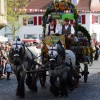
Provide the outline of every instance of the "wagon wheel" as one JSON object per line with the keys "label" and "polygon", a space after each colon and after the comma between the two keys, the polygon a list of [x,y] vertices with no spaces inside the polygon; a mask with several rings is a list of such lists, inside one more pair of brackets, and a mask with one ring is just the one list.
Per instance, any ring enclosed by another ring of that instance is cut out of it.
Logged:
{"label": "wagon wheel", "polygon": [[40,81],[41,87],[45,87],[46,79],[46,71],[42,71],[41,73],[40,71],[39,78]]}
{"label": "wagon wheel", "polygon": [[89,74],[88,69],[88,64],[86,62],[84,65],[84,75],[83,73],[84,77],[84,82],[87,83],[88,75]]}
{"label": "wagon wheel", "polygon": [[76,71],[75,69],[76,73],[76,88],[78,86],[80,77],[80,66],[77,66]]}
{"label": "wagon wheel", "polygon": [[80,75],[80,66],[79,64],[77,71],[77,84],[79,84],[79,80],[81,76]]}

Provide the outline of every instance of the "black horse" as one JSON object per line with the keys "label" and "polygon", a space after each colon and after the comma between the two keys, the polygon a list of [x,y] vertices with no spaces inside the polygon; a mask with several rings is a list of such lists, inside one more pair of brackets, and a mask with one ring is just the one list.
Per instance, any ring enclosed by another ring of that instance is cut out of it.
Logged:
{"label": "black horse", "polygon": [[25,96],[25,86],[24,88],[25,78],[26,80],[26,84],[30,90],[35,91],[37,91],[37,83],[36,85],[37,79],[37,73],[35,72],[36,73],[32,73],[30,72],[36,69],[36,64],[38,64],[34,61],[35,55],[33,54],[32,53],[25,45],[17,41],[14,43],[13,44],[9,53],[9,58],[11,62],[13,69],[14,72],[16,76],[18,84],[17,89],[16,95],[22,98]]}

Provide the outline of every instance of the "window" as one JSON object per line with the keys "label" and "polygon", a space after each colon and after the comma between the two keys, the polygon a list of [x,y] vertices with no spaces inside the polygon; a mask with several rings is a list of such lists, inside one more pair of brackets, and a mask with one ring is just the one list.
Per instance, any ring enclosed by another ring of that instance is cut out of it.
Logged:
{"label": "window", "polygon": [[80,14],[78,18],[78,23],[82,23],[82,18]]}
{"label": "window", "polygon": [[28,24],[32,24],[33,26],[33,18],[28,18]]}
{"label": "window", "polygon": [[100,16],[99,15],[95,16],[97,15],[92,15],[92,24],[96,23],[94,24],[100,24]]}
{"label": "window", "polygon": [[99,16],[94,16],[94,23],[99,23]]}
{"label": "window", "polygon": [[37,39],[37,34],[25,34],[24,37],[26,39]]}

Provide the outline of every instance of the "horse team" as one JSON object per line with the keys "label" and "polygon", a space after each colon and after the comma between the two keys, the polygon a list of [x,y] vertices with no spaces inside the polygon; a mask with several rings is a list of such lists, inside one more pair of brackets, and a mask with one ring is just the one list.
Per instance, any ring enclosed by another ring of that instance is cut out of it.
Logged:
{"label": "horse team", "polygon": [[[13,70],[16,76],[18,84],[16,94],[18,97],[23,98],[25,95],[25,84],[23,83],[27,83],[26,84],[31,91],[33,91],[37,92],[37,81],[40,71],[39,73],[39,69],[41,70],[43,68],[48,69],[50,81],[50,88],[51,94],[52,92],[54,96],[67,96],[69,90],[72,91],[78,85],[79,77],[78,71],[75,70],[78,69],[79,69],[79,65],[76,64],[76,57],[74,53],[70,50],[65,50],[63,46],[62,45],[58,43],[52,46],[51,47],[47,45],[48,49],[48,58],[49,56],[47,63],[43,65],[41,65],[35,61],[35,58],[38,58],[30,49],[23,44],[16,41],[16,43],[14,43],[9,53],[9,58],[12,64]],[[38,68],[37,66],[38,64]]]}

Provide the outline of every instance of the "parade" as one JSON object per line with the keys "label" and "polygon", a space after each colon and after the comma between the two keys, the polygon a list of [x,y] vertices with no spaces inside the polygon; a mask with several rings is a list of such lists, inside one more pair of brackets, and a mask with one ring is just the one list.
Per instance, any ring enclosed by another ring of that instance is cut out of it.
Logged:
{"label": "parade", "polygon": [[[12,96],[15,98],[16,96],[19,98],[25,98],[25,100],[31,100],[33,98],[28,99],[26,97],[32,93],[28,93],[30,90],[35,97],[35,93],[42,94],[40,93],[43,89],[44,97],[45,97],[45,92],[47,92],[51,95],[52,93],[53,97],[50,99],[47,96],[47,100],[51,100],[54,99],[54,100],[58,99],[62,100],[63,98],[65,99],[70,98],[69,95],[71,95],[80,88],[80,84],[84,86],[84,85],[89,84],[89,82],[91,78],[92,73],[91,71],[93,66],[96,66],[96,61],[99,63],[100,46],[98,42],[94,39],[94,41],[91,37],[91,36],[85,27],[79,24],[79,15],[75,5],[70,2],[65,0],[57,1],[54,0],[52,3],[50,3],[45,12],[42,18],[42,23],[43,33],[41,38],[38,42],[35,40],[29,39],[31,40],[20,39],[20,37],[14,37],[12,41],[5,40],[0,42],[0,76],[1,86],[6,78],[9,84],[10,80],[13,83],[16,78],[16,86],[12,86],[17,90],[14,91],[15,95]],[[39,100],[45,100],[46,98],[44,98],[40,96]],[[10,98],[7,100],[15,100],[17,99],[10,99]],[[36,96],[34,100],[35,100],[39,96]],[[75,98],[77,99],[75,100],[81,100],[79,99]],[[70,22],[73,21],[73,24]],[[46,86],[46,91],[45,89]]]}

